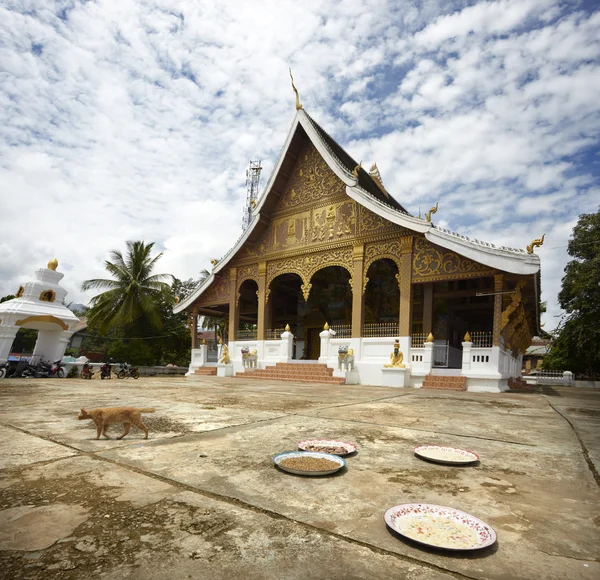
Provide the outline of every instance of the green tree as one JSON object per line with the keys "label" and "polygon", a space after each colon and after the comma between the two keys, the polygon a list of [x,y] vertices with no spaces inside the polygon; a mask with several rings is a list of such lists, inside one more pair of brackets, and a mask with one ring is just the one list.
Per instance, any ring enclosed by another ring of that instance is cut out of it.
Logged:
{"label": "green tree", "polygon": [[566,313],[558,329],[556,338],[550,352],[544,361],[544,368],[569,370],[580,376],[591,378],[600,377],[600,211],[593,214],[582,214],[573,230],[573,236],[568,245],[568,254],[574,258],[565,266],[565,275],[562,280],[562,288],[559,294],[559,303]]}
{"label": "green tree", "polygon": [[114,326],[124,326],[126,335],[135,335],[135,331],[142,332],[148,327],[159,331],[162,326],[162,319],[158,301],[162,293],[169,285],[163,281],[172,277],[168,274],[151,274],[162,253],[151,258],[151,253],[154,243],[146,244],[140,241],[126,241],[127,251],[125,258],[119,250],[112,250],[110,254],[112,261],[106,260],[105,269],[112,275],[114,279],[94,279],[83,281],[82,290],[97,289],[105,289],[105,291],[91,299],[91,307],[88,313],[88,323],[103,332]]}

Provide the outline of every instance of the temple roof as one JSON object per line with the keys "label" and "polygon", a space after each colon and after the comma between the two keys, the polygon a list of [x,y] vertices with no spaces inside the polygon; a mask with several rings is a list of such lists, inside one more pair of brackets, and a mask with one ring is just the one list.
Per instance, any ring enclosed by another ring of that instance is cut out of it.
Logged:
{"label": "temple roof", "polygon": [[[381,188],[368,172],[361,167],[358,172],[358,182],[357,186],[361,188],[366,192],[380,201],[407,215],[412,215],[385,190]],[[313,118],[308,113],[304,112],[306,117],[313,126],[330,152],[345,168],[348,172],[352,173],[358,164]]]}
{"label": "temple roof", "polygon": [[521,275],[537,274],[539,279],[540,263],[539,256],[527,253],[523,250],[504,246],[498,247],[493,244],[468,237],[437,226],[420,218],[413,216],[381,186],[373,178],[368,172],[361,168],[355,173],[357,162],[303,109],[298,109],[275,166],[264,191],[253,210],[249,225],[227,253],[215,266],[212,274],[200,284],[194,292],[174,308],[174,312],[180,312],[189,308],[200,295],[212,285],[216,274],[223,270],[246,242],[254,243],[268,226],[270,213],[278,201],[280,192],[286,181],[294,161],[299,142],[308,137],[330,168],[346,186],[346,194],[353,200],[392,223],[424,235],[427,240],[441,247],[500,271]]}

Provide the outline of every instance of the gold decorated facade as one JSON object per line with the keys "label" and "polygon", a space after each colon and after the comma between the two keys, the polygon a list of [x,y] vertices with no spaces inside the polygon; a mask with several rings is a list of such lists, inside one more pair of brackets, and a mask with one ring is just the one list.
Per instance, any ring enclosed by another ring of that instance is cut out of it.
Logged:
{"label": "gold decorated facade", "polygon": [[[330,167],[317,148],[304,132],[298,131],[274,181],[274,185],[260,209],[260,220],[242,246],[232,255],[213,261],[214,280],[186,309],[194,315],[221,316],[227,319],[228,340],[235,340],[245,307],[250,322],[255,321],[257,340],[264,340],[269,332],[288,323],[295,329],[300,322],[282,319],[286,308],[273,303],[274,288],[279,294],[286,293],[285,287],[275,287],[282,276],[297,277],[298,283],[289,291],[301,294],[299,306],[287,305],[300,319],[300,313],[315,291],[315,278],[325,269],[337,267],[350,292],[340,292],[339,303],[349,294],[344,323],[351,326],[351,337],[364,337],[364,324],[390,323],[390,319],[378,320],[379,311],[369,296],[375,286],[381,286],[381,271],[387,276],[387,295],[397,298],[397,304],[387,307],[397,318],[397,336],[443,332],[459,341],[470,331],[489,331],[495,345],[503,344],[523,352],[530,342],[536,314],[531,302],[535,297],[533,276],[523,277],[506,273],[431,243],[424,234],[395,224],[348,196],[347,186]],[[314,312],[303,313],[302,326],[320,330],[330,321],[318,304]],[[444,315],[444,304],[451,305],[454,319],[463,321],[454,328],[451,316],[445,325],[437,323]],[[370,175],[381,191],[383,201],[390,196],[383,187],[379,169],[375,166]],[[423,221],[428,223],[438,207],[436,203]],[[389,277],[397,289],[389,292]],[[378,271],[376,266],[383,262],[386,268]],[[518,289],[518,300],[512,293]]]}

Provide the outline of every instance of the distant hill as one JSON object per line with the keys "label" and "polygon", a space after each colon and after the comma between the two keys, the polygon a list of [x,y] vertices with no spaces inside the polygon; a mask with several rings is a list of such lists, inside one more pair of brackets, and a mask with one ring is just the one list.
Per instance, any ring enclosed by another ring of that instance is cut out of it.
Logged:
{"label": "distant hill", "polygon": [[72,311],[86,312],[89,309],[86,305],[78,303],[72,303],[68,305],[68,308]]}

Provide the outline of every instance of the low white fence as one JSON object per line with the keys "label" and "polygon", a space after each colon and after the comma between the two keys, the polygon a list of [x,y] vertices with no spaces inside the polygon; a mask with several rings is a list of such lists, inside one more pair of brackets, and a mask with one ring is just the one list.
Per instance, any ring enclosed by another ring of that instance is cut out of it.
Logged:
{"label": "low white fence", "polygon": [[528,384],[539,385],[564,385],[573,386],[575,383],[573,374],[569,371],[537,371],[528,375],[524,375],[523,378]]}

